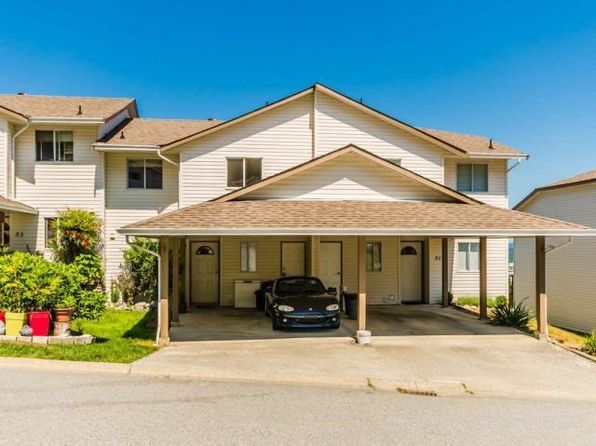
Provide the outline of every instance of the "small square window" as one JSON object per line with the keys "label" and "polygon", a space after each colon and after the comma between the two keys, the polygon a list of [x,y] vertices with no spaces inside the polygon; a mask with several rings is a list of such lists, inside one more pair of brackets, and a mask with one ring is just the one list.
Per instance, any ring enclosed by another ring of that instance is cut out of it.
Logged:
{"label": "small square window", "polygon": [[128,188],[135,189],[163,189],[163,164],[162,160],[152,159],[144,159],[130,160],[127,160],[127,180]]}
{"label": "small square window", "polygon": [[227,187],[245,187],[256,183],[260,181],[262,177],[262,158],[227,158]]}
{"label": "small square window", "polygon": [[36,144],[36,161],[72,162],[74,159],[74,139],[72,131],[54,130],[38,130],[35,132]]}
{"label": "small square window", "polygon": [[366,272],[378,272],[382,271],[382,246],[381,242],[366,242]]}
{"label": "small square window", "polygon": [[457,164],[457,190],[463,192],[488,192],[488,164]]}
{"label": "small square window", "polygon": [[479,242],[458,242],[457,247],[458,270],[463,271],[479,271]]}
{"label": "small square window", "polygon": [[256,272],[256,242],[241,242],[241,272]]}

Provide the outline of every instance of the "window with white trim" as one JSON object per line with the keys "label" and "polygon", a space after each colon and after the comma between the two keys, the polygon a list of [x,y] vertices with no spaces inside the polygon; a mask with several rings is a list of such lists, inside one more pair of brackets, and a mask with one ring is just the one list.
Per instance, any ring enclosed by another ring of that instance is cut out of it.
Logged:
{"label": "window with white trim", "polygon": [[457,242],[457,248],[458,270],[461,271],[479,271],[479,242]]}
{"label": "window with white trim", "polygon": [[382,272],[382,246],[381,242],[366,242],[366,272]]}
{"label": "window with white trim", "polygon": [[72,162],[74,158],[74,139],[72,131],[56,130],[35,130],[36,148],[36,161],[59,162]]}
{"label": "window with white trim", "polygon": [[463,192],[488,192],[488,164],[457,164],[457,190]]}
{"label": "window with white trim", "polygon": [[163,185],[163,161],[159,159],[127,159],[128,188],[141,189],[162,189]]}
{"label": "window with white trim", "polygon": [[256,272],[256,242],[241,242],[241,272]]}
{"label": "window with white trim", "polygon": [[227,187],[243,187],[251,185],[261,180],[262,176],[262,158],[227,158]]}

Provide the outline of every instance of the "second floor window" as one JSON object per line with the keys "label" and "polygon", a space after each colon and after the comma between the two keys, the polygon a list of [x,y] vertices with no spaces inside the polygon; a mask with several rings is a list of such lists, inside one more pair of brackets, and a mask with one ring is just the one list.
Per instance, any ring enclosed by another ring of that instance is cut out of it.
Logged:
{"label": "second floor window", "polygon": [[38,130],[35,132],[36,144],[36,161],[64,162],[73,161],[74,151],[73,131],[53,130]]}
{"label": "second floor window", "polygon": [[457,164],[457,190],[463,192],[488,192],[488,164]]}
{"label": "second floor window", "polygon": [[227,187],[243,187],[251,185],[261,180],[262,174],[262,158],[227,158]]}
{"label": "second floor window", "polygon": [[149,189],[162,189],[163,185],[163,164],[162,160],[154,159],[141,159],[131,160],[127,160],[128,180],[128,188]]}

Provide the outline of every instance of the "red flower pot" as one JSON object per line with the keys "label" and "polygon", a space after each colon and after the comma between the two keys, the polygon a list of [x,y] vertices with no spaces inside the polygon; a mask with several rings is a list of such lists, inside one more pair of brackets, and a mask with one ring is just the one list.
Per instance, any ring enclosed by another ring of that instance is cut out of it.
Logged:
{"label": "red flower pot", "polygon": [[44,311],[46,312],[33,312],[29,313],[29,325],[32,329],[33,333],[33,336],[48,336],[50,328],[50,312]]}
{"label": "red flower pot", "polygon": [[6,325],[6,323],[4,311],[0,310],[0,321]]}

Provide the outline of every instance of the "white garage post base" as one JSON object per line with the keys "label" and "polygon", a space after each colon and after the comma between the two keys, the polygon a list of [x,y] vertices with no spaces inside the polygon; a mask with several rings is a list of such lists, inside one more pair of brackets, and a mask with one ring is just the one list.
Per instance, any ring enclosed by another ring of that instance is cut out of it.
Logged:
{"label": "white garage post base", "polygon": [[367,330],[358,330],[356,333],[356,342],[361,345],[367,345],[371,343],[371,332]]}

